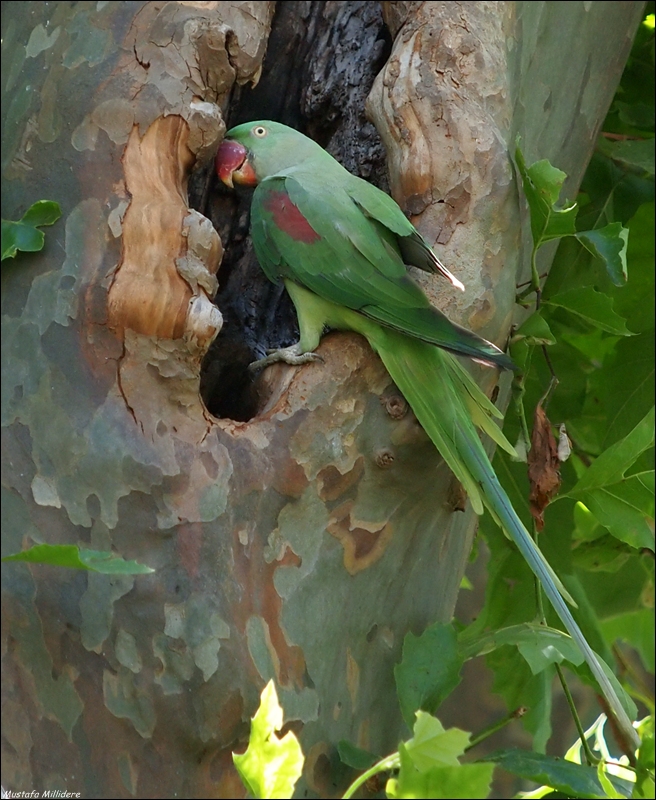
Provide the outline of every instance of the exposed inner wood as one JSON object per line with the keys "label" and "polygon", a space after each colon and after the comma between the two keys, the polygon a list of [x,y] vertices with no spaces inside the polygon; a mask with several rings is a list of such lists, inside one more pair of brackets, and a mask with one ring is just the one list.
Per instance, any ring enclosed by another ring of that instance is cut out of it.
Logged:
{"label": "exposed inner wood", "polygon": [[179,116],[158,117],[141,139],[137,125],[133,127],[123,157],[125,180],[131,201],[123,220],[123,256],[109,293],[109,315],[111,325],[122,333],[127,327],[138,333],[171,339],[182,338],[192,289],[176,270],[176,259],[186,252],[187,241],[183,233],[183,221],[188,213],[186,194],[187,174],[195,159],[187,146],[189,131],[186,121]]}

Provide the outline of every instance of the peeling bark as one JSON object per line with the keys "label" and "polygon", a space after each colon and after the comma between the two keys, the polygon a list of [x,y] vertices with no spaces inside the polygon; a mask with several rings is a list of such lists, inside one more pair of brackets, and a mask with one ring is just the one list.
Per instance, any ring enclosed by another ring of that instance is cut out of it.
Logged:
{"label": "peeling bark", "polygon": [[[244,796],[229,754],[243,746],[263,683],[275,677],[287,723],[298,732],[307,758],[300,792],[329,797],[351,777],[335,756],[340,738],[381,753],[394,748],[403,729],[394,698],[393,671],[405,633],[450,618],[475,526],[471,510],[461,513],[452,477],[365,342],[354,334],[329,334],[319,347],[325,363],[296,368],[276,364],[250,387],[242,369],[255,352],[294,338],[294,320],[290,305],[263,282],[246,242],[247,202],[216,192],[205,168],[225,129],[224,118],[253,117],[253,108],[312,133],[345,162],[384,185],[381,145],[362,104],[391,44],[377,6],[370,3],[283,3],[242,2],[11,4],[3,19],[5,149],[3,211],[12,219],[41,197],[59,200],[65,213],[40,254],[23,254],[3,269],[3,508],[3,547],[11,553],[32,542],[73,543],[117,552],[155,567],[154,575],[124,578],[13,564],[4,567],[4,785],[11,790],[63,789],[94,797]],[[503,343],[510,321],[520,239],[519,214],[506,147],[516,132],[523,133],[529,157],[551,157],[567,170],[586,159],[618,77],[643,5],[636,3],[571,4],[497,3],[384,3],[394,39],[392,56],[372,90],[369,108],[390,151],[390,186],[449,264],[461,266],[471,288],[460,305],[445,291],[433,294],[448,312]],[[565,71],[559,39],[564,13],[577,33],[588,32],[586,57],[573,56],[566,75],[576,81],[577,104],[561,98]],[[602,27],[606,36],[606,54],[591,46]],[[544,134],[551,113],[558,124],[551,139]],[[262,63],[271,26],[271,60]]]}
{"label": "peeling bark", "polygon": [[110,326],[121,333],[128,329],[147,336],[166,339],[192,339],[203,354],[222,326],[221,315],[211,301],[218,287],[215,275],[222,253],[220,238],[207,219],[189,210],[186,194],[186,178],[194,159],[188,146],[189,130],[187,123],[180,116],[169,116],[156,119],[141,139],[136,125],[128,138],[123,158],[126,188],[130,201],[122,222],[123,254],[109,292],[108,309]]}
{"label": "peeling bark", "polygon": [[391,189],[396,200],[433,245],[445,264],[458,266],[458,274],[468,288],[464,296],[447,286],[419,274],[415,275],[435,301],[468,327],[485,333],[502,346],[510,324],[514,298],[511,287],[518,269],[518,206],[507,145],[511,119],[511,98],[507,81],[509,54],[506,47],[506,30],[510,27],[513,3],[385,3],[387,21],[396,38],[390,59],[378,76],[368,100],[368,112],[383,135],[389,158]]}

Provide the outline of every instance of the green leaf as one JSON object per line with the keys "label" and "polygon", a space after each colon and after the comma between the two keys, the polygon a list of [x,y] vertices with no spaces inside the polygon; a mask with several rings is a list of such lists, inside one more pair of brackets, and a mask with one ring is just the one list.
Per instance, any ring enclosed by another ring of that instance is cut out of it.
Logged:
{"label": "green leaf", "polygon": [[627,254],[629,269],[629,279],[625,288],[613,290],[614,308],[617,313],[629,320],[631,329],[637,332],[642,332],[654,329],[654,283],[655,279],[654,270],[655,243],[654,230],[655,207],[653,202],[642,205],[628,223],[630,233]]}
{"label": "green leaf", "polygon": [[574,514],[575,529],[573,535],[573,539],[585,542],[591,542],[606,535],[604,529],[600,526],[598,521],[582,502],[576,502],[574,509]]}
{"label": "green leaf", "polygon": [[486,798],[489,792],[494,767],[490,764],[460,764],[458,759],[464,752],[470,738],[467,732],[454,728],[446,730],[436,718],[419,710],[416,717],[412,739],[399,745],[400,768],[397,779],[389,779],[386,787],[387,797],[400,798]]}
{"label": "green leaf", "polygon": [[642,174],[636,174],[613,160],[603,153],[595,152],[591,160],[581,185],[581,190],[589,196],[591,202],[581,210],[577,222],[580,230],[590,230],[615,222],[626,224],[636,213],[641,205],[654,200],[654,180]]}
{"label": "green leaf", "polygon": [[[615,573],[623,566],[635,551],[609,533],[593,540],[580,542],[573,552],[573,563],[576,568],[590,571]],[[597,531],[603,533],[606,529],[601,526],[594,515],[586,508],[591,520],[593,520]]]}
{"label": "green leaf", "polygon": [[654,109],[653,105],[642,103],[629,104],[618,101],[616,105],[619,111],[620,119],[627,125],[635,129],[654,130]]}
{"label": "green leaf", "polygon": [[644,772],[640,774],[632,797],[637,798],[643,798],[646,800],[651,800],[656,796],[655,791],[655,784],[652,769],[652,773]]}
{"label": "green leaf", "polygon": [[19,250],[32,252],[39,251],[43,248],[45,237],[38,227],[52,225],[61,217],[61,210],[59,204],[53,201],[42,200],[36,202],[29,208],[20,221],[2,220],[1,241],[1,260],[14,257]]}
{"label": "green leaf", "polygon": [[626,140],[611,142],[602,137],[599,144],[600,149],[614,161],[624,166],[645,172],[649,175],[654,176],[655,168],[655,156],[654,139]]}
{"label": "green leaf", "polygon": [[[580,572],[579,579],[585,590],[586,595],[596,610],[600,620],[607,620],[615,616],[647,607],[653,610],[653,575],[654,563],[653,556],[636,554],[635,552],[617,572],[601,581],[596,573]],[[608,662],[612,661],[612,653],[609,648],[603,656]],[[595,652],[601,652],[602,649],[596,641],[594,645]],[[606,638],[599,627],[599,633],[605,643]]]}
{"label": "green leaf", "polygon": [[614,483],[588,491],[581,491],[575,496],[585,504],[601,525],[607,528],[614,537],[636,549],[643,548],[654,549],[653,523],[654,513],[654,471],[634,475]]}
{"label": "green leaf", "polygon": [[39,544],[19,553],[12,554],[2,558],[2,562],[19,561],[45,564],[109,574],[143,574],[155,572],[152,568],[134,561],[127,561],[111,552],[81,549],[73,545],[59,545]]}
{"label": "green leaf", "polygon": [[585,472],[568,495],[578,499],[577,495],[583,491],[611,485],[623,479],[626,471],[646,449],[654,445],[654,409],[653,407],[628,435],[604,451]]}
{"label": "green leaf", "polygon": [[627,251],[629,230],[623,227],[620,222],[616,222],[595,230],[579,232],[576,236],[583,246],[595,257],[603,261],[609,276],[615,285],[623,286],[627,279]]}
{"label": "green leaf", "polygon": [[625,325],[625,320],[614,312],[612,301],[608,296],[597,291],[593,287],[589,286],[569,290],[552,296],[543,304],[562,308],[584,320],[589,324],[593,326],[617,335],[628,336],[632,335]]}
{"label": "green leaf", "polygon": [[517,648],[501,648],[486,656],[486,663],[494,674],[493,691],[502,697],[509,712],[521,707],[528,710],[521,717],[521,725],[533,736],[533,748],[541,753],[545,750],[552,732],[551,719],[553,699],[552,694],[552,685],[555,674],[554,666],[550,666],[537,674],[533,674],[526,660],[519,652]]}
{"label": "green leaf", "polygon": [[641,738],[641,745],[638,751],[636,782],[636,787],[633,796],[639,798],[654,798],[654,792],[655,742],[654,738],[654,713],[639,722],[638,727],[638,731]]}
{"label": "green leaf", "polygon": [[464,754],[466,748],[469,743],[470,734],[457,728],[444,729],[439,719],[423,711],[417,711],[413,732],[413,737],[405,743],[405,747],[415,767],[421,771],[425,771],[439,764],[459,766],[458,757]]}
{"label": "green leaf", "polygon": [[[552,787],[570,797],[581,798],[605,798],[606,795],[599,781],[596,769],[538,753],[516,749],[496,751],[482,760],[493,762],[509,772],[522,778]],[[621,797],[630,797],[632,785],[627,782],[613,776],[608,776],[615,789],[621,792]]]}
{"label": "green leaf", "polygon": [[54,201],[41,200],[34,203],[26,212],[21,220],[24,224],[36,227],[41,226],[49,226],[55,223],[61,216],[61,210],[59,204]]}
{"label": "green leaf", "polygon": [[616,344],[614,357],[604,364],[604,369],[599,372],[591,386],[594,402],[598,398],[606,415],[601,421],[602,429],[600,439],[602,446],[608,447],[627,435],[654,406],[654,329],[639,335],[621,340]]}
{"label": "green leaf", "polygon": [[404,719],[411,728],[415,712],[420,709],[433,714],[441,703],[460,682],[460,671],[463,661],[458,651],[456,634],[451,625],[434,624],[417,637],[409,632],[404,639],[401,662],[394,669],[398,697]]}
{"label": "green leaf", "polygon": [[563,183],[567,177],[566,173],[550,164],[548,160],[545,159],[534,163],[526,172],[531,181],[534,187],[536,187],[542,200],[549,205],[553,205],[558,201]]}
{"label": "green leaf", "polygon": [[646,670],[653,674],[655,667],[655,652],[654,615],[653,609],[646,608],[618,614],[601,621],[600,625],[604,636],[611,645],[620,639],[627,642],[638,651],[642,659]]}
{"label": "green leaf", "polygon": [[388,798],[447,798],[455,800],[469,798],[473,800],[488,797],[494,769],[493,764],[467,764],[456,766],[439,766],[425,772],[420,772],[413,768],[401,744],[399,749],[401,757],[401,768],[397,779],[389,779],[385,787]]}
{"label": "green leaf", "polygon": [[584,659],[578,647],[568,634],[556,629],[532,623],[523,623],[487,633],[473,638],[464,636],[467,630],[460,634],[461,651],[466,659],[487,653],[505,645],[516,645],[529,665],[533,674],[537,674],[553,663],[561,663],[566,660],[579,665]]}
{"label": "green leaf", "polygon": [[544,670],[553,663],[561,663],[566,659],[559,648],[547,645],[543,645],[536,636],[536,640],[532,642],[523,642],[518,644],[518,649],[527,662],[533,674],[536,675]]}
{"label": "green leaf", "polygon": [[[654,25],[653,2],[645,4],[649,12],[636,32],[629,58],[623,73],[616,97],[602,129],[622,134],[635,135],[644,135],[644,131],[654,131]],[[619,109],[620,116],[627,119],[630,127],[620,124],[615,118]],[[643,107],[635,113],[631,111],[627,114],[623,110],[636,105]],[[636,123],[646,123],[642,131],[636,129]]]}
{"label": "green leaf", "polygon": [[556,339],[544,318],[538,310],[525,320],[525,321],[514,333],[511,340],[511,345],[524,340],[530,345],[552,345],[556,343]]}
{"label": "green leaf", "polygon": [[343,764],[359,771],[364,771],[380,760],[380,757],[358,747],[347,740],[340,740],[337,747],[339,757]]}
{"label": "green leaf", "polygon": [[279,704],[273,680],[270,680],[262,692],[260,705],[252,721],[248,749],[242,754],[233,754],[233,761],[248,791],[256,798],[288,798],[292,797],[295,786],[302,772],[304,757],[299,743],[293,732],[289,731],[281,740],[275,732],[281,729],[283,724],[283,711]]}
{"label": "green leaf", "polygon": [[515,160],[522,179],[524,193],[528,202],[533,240],[536,248],[547,241],[576,233],[575,224],[578,207],[575,203],[564,209],[559,209],[554,206],[558,200],[562,186],[567,174],[554,167],[546,160],[539,161],[527,168],[521,151],[518,146],[515,153]]}
{"label": "green leaf", "polygon": [[600,761],[597,766],[597,775],[599,782],[603,789],[607,797],[611,798],[614,800],[622,800],[622,798],[626,797],[626,794],[620,793],[614,786],[605,770],[605,766],[603,761]]}

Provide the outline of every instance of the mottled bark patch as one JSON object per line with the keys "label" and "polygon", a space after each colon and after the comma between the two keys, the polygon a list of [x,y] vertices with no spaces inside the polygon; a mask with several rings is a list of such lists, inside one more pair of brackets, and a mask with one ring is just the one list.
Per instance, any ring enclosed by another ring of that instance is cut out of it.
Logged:
{"label": "mottled bark patch", "polygon": [[382,557],[393,535],[393,524],[385,522],[377,527],[373,526],[366,528],[358,525],[351,515],[354,505],[353,501],[348,501],[332,511],[330,521],[327,528],[328,532],[337,538],[344,549],[343,563],[346,570],[352,575],[368,568]]}

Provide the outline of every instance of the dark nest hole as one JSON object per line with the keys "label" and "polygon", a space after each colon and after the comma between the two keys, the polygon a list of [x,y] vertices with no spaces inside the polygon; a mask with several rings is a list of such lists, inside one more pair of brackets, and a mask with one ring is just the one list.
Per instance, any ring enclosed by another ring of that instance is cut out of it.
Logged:
{"label": "dark nest hole", "polygon": [[[384,149],[374,126],[365,119],[364,106],[373,81],[389,56],[392,43],[381,16],[379,4],[365,1],[349,3],[311,2],[289,2],[277,4],[261,79],[256,88],[236,87],[230,102],[227,118],[228,127],[250,120],[271,119],[294,127],[317,141],[350,171],[388,190]],[[262,403],[258,389],[258,375],[248,371],[248,364],[264,355],[267,349],[287,346],[299,340],[295,311],[283,286],[270,283],[257,263],[248,232],[251,190],[227,190],[214,174],[213,163],[191,174],[189,185],[189,204],[209,218],[218,232],[225,249],[218,275],[220,288],[214,300],[224,316],[224,326],[206,355],[201,368],[201,395],[212,416],[246,422],[256,416]]]}

